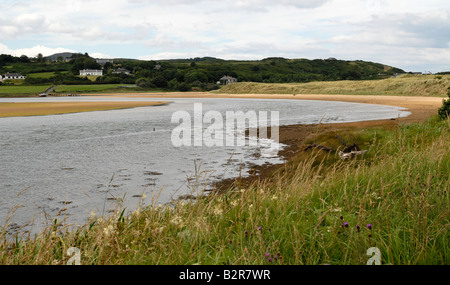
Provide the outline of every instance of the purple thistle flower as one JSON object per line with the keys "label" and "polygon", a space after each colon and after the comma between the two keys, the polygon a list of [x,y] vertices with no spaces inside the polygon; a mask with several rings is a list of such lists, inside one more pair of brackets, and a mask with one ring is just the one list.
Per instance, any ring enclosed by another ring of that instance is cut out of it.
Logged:
{"label": "purple thistle flower", "polygon": [[368,224],[367,227],[370,231],[372,228],[372,224]]}
{"label": "purple thistle flower", "polygon": [[262,227],[258,227],[258,230],[261,231],[262,229]]}
{"label": "purple thistle flower", "polygon": [[348,222],[344,222],[343,226],[344,224],[344,227],[348,227],[349,223]]}
{"label": "purple thistle flower", "polygon": [[270,257],[270,254],[268,253],[265,254],[266,257]]}
{"label": "purple thistle flower", "polygon": [[356,227],[359,233],[360,229],[360,226],[358,225],[356,225]]}
{"label": "purple thistle flower", "polygon": [[268,262],[272,262],[272,258],[268,258]]}

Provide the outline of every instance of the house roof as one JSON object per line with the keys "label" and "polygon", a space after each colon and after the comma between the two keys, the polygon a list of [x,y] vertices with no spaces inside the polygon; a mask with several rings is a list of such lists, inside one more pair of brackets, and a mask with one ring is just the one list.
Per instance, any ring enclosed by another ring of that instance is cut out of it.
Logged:
{"label": "house roof", "polygon": [[237,79],[231,76],[224,76],[219,80],[224,80]]}
{"label": "house roof", "polygon": [[7,76],[23,76],[19,73],[10,73],[8,72],[4,75]]}

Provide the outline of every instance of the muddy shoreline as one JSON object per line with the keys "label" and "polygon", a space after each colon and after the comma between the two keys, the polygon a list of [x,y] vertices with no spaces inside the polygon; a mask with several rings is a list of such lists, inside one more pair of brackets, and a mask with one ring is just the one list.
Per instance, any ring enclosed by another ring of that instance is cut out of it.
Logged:
{"label": "muddy shoreline", "polygon": [[250,167],[249,176],[244,177],[240,177],[222,180],[213,184],[213,192],[221,194],[227,192],[232,186],[245,188],[258,181],[262,181],[272,176],[278,169],[282,168],[290,161],[300,153],[305,151],[307,146],[306,141],[312,137],[322,133],[331,131],[337,133],[346,129],[364,129],[374,127],[385,127],[390,128],[400,123],[400,119],[390,119],[388,120],[382,120],[332,124],[317,124],[301,125],[303,124],[282,126],[279,127],[280,139],[280,143],[287,145],[284,149],[279,151],[278,155],[286,162],[282,164],[267,164],[261,165],[248,164]]}

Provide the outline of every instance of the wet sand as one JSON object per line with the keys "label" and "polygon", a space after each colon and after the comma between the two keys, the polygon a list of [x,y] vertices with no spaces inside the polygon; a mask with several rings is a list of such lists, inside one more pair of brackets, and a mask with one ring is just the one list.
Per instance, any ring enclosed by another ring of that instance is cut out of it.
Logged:
{"label": "wet sand", "polygon": [[169,102],[25,102],[21,102],[19,103],[0,103],[0,117],[30,116],[43,115],[51,115],[73,113],[95,111],[99,111],[120,109],[161,105]]}

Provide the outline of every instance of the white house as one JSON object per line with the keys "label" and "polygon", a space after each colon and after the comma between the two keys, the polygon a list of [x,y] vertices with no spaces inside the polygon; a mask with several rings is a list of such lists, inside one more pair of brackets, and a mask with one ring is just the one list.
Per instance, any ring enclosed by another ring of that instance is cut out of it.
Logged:
{"label": "white house", "polygon": [[[9,73],[9,72],[5,74],[2,80],[3,82],[3,80],[14,79],[25,79],[25,76],[22,75],[18,73]],[[1,75],[0,77],[1,79]]]}
{"label": "white house", "polygon": [[130,73],[131,72],[124,68],[120,68],[111,72],[114,74],[124,74],[129,75]]}
{"label": "white house", "polygon": [[80,70],[80,76],[102,76],[103,74],[103,70],[84,69],[82,70]]}
{"label": "white house", "polygon": [[229,76],[224,76],[218,81],[218,85],[219,84],[227,85],[228,84],[237,82],[237,79],[233,77]]}

